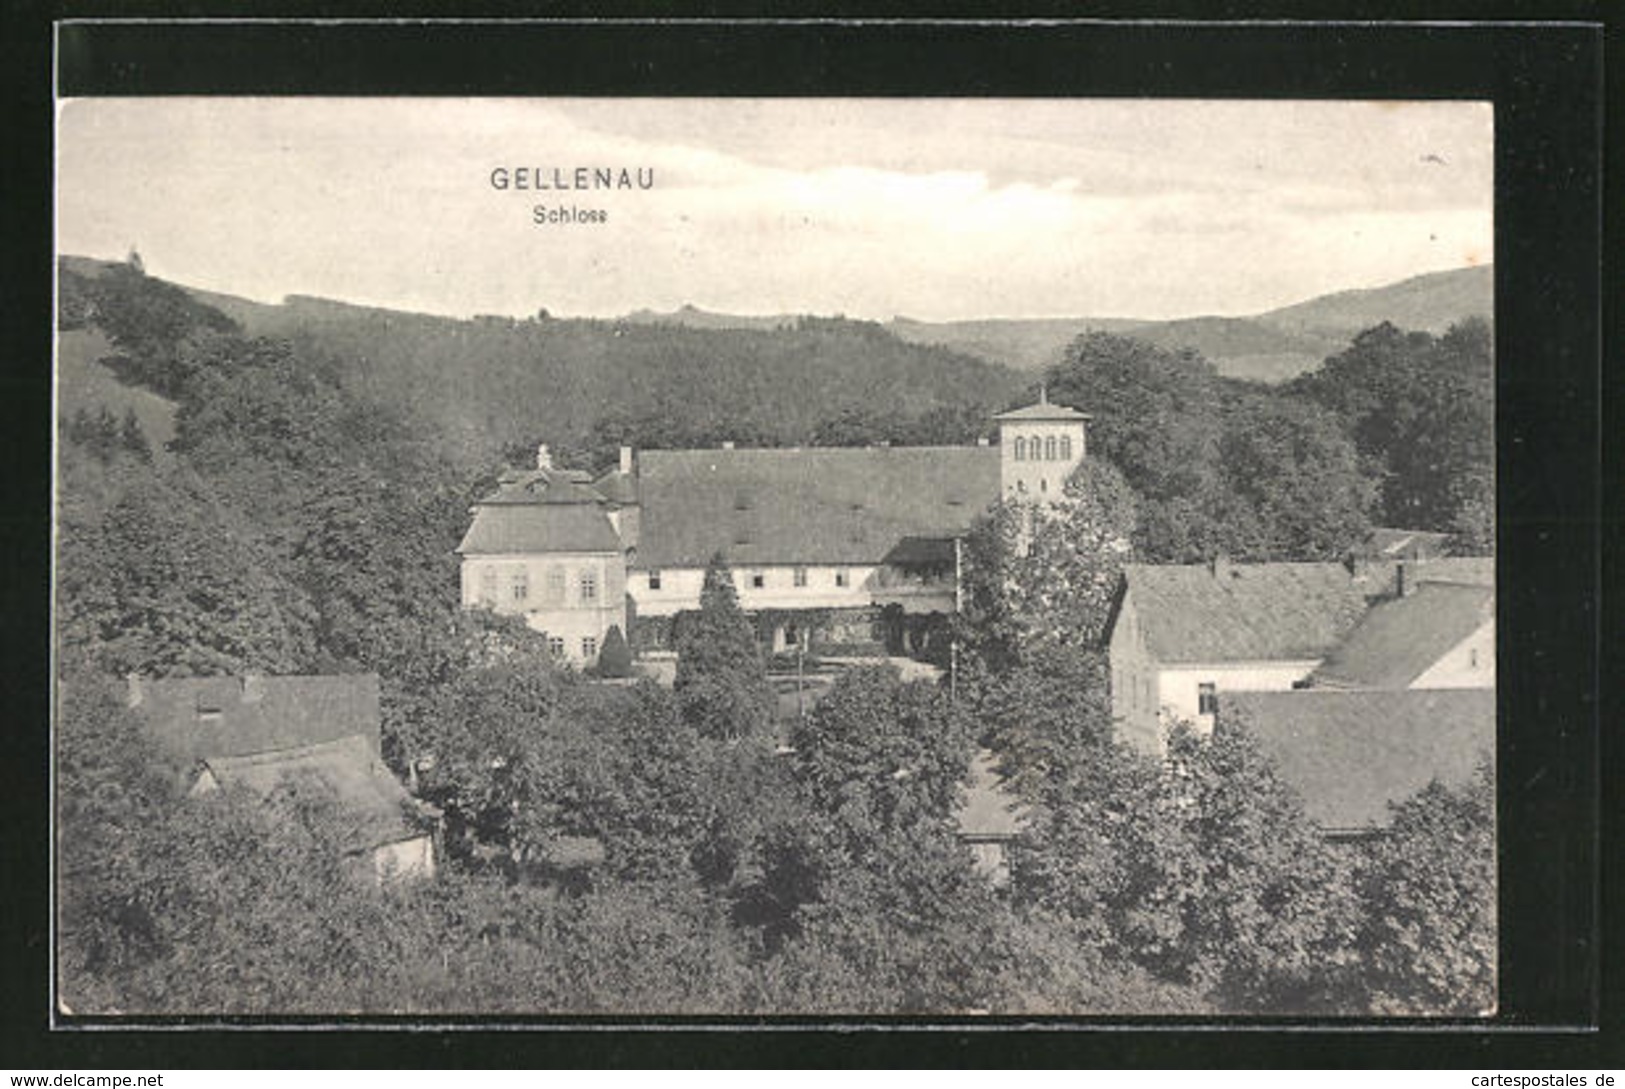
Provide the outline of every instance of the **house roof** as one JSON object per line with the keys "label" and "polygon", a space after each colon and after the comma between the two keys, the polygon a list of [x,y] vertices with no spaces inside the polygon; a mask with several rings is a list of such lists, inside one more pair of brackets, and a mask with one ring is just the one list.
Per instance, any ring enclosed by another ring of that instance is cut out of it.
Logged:
{"label": "house roof", "polygon": [[952,567],[956,562],[954,538],[908,536],[899,540],[883,558],[886,564],[899,567],[928,568]]}
{"label": "house roof", "polygon": [[133,702],[161,743],[188,759],[214,759],[296,748],[361,735],[376,749],[380,732],[379,685],[375,674],[332,676],[289,676],[132,679]]}
{"label": "house roof", "polygon": [[973,519],[999,497],[999,451],[991,447],[910,447],[643,451],[640,456],[641,530],[640,567],[701,567],[720,550],[733,565],[802,563],[833,564],[879,563],[903,537],[950,537],[966,531]]}
{"label": "house roof", "polygon": [[220,786],[240,784],[265,797],[272,797],[280,790],[290,790],[296,795],[310,790],[337,803],[343,844],[347,849],[358,850],[400,841],[418,835],[405,820],[402,812],[412,803],[408,792],[380,761],[371,741],[366,736],[355,736],[267,753],[215,758],[204,762],[208,772]]}
{"label": "house roof", "polygon": [[1353,628],[1367,608],[1368,595],[1381,591],[1381,575],[1356,575],[1340,563],[1267,563],[1224,565],[1129,565],[1125,570],[1126,586],[1150,656],[1162,663],[1292,660],[1319,659]]}
{"label": "house roof", "polygon": [[1385,527],[1377,527],[1372,529],[1365,543],[1365,553],[1375,557],[1400,559],[1407,558],[1438,557],[1443,554],[1450,540],[1450,533]]}
{"label": "house roof", "polygon": [[1487,587],[1461,584],[1426,582],[1404,597],[1382,602],[1370,610],[1343,642],[1334,648],[1313,675],[1313,683],[1346,688],[1406,688],[1448,652],[1493,618],[1494,591]]}
{"label": "house roof", "polygon": [[1026,406],[995,415],[992,419],[1000,421],[1086,421],[1092,418],[1088,415],[1068,406],[1042,402]]}
{"label": "house roof", "polygon": [[611,470],[600,477],[593,485],[595,491],[609,501],[625,505],[638,503],[637,478],[632,473],[624,473],[617,470]]}
{"label": "house roof", "polygon": [[1406,561],[1398,565],[1403,570],[1405,583],[1409,588],[1427,583],[1448,583],[1488,587],[1495,587],[1495,561],[1493,557],[1437,557]]}
{"label": "house roof", "polygon": [[1325,829],[1349,831],[1381,827],[1389,821],[1389,804],[1411,796],[1436,778],[1450,785],[1470,781],[1482,758],[1495,752],[1495,692],[1482,689],[1367,691],[1310,690],[1287,692],[1241,692],[1222,695],[1219,709],[1220,727],[1241,720],[1275,761],[1282,779],[1299,793],[1309,815]]}
{"label": "house roof", "polygon": [[473,520],[457,550],[461,554],[498,554],[544,552],[618,552],[621,546],[619,538],[606,513],[595,503],[548,503],[533,501],[528,504],[483,502],[475,507]]}
{"label": "house roof", "polygon": [[486,506],[554,504],[598,504],[605,498],[590,485],[590,476],[581,471],[552,469],[528,469],[524,470],[506,470],[499,476],[497,489],[479,501],[479,505]]}
{"label": "house roof", "polygon": [[971,761],[963,800],[956,813],[961,836],[973,838],[1002,838],[1014,836],[1019,832],[1026,815],[1024,806],[1005,784],[1003,777],[997,772],[997,757],[986,749],[978,751]]}

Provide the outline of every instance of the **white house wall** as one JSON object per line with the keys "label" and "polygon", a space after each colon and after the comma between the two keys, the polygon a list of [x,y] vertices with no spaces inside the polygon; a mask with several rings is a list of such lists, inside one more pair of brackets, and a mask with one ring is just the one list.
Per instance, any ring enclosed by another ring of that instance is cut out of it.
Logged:
{"label": "white house wall", "polygon": [[[523,616],[528,626],[559,641],[555,649],[564,657],[579,664],[592,664],[609,628],[615,626],[626,632],[625,607],[626,583],[624,560],[616,553],[559,553],[538,554],[498,554],[466,556],[462,564],[462,598],[465,606],[487,605],[500,614]],[[596,591],[591,601],[582,599],[582,574],[592,574]],[[524,586],[524,597],[515,596],[515,585]],[[562,592],[554,580],[562,572]],[[486,582],[487,571],[494,575],[494,582]]]}
{"label": "white house wall", "polygon": [[[875,603],[874,585],[879,566],[805,566],[806,586],[796,586],[794,565],[741,566],[733,568],[733,581],[740,606],[744,611],[861,608]],[[704,568],[663,568],[659,570],[660,589],[650,588],[650,571],[636,570],[628,574],[628,590],[639,616],[670,616],[699,608],[705,573]],[[758,589],[752,585],[752,576],[760,572],[765,585]],[[836,585],[837,572],[846,572],[847,586]]]}
{"label": "white house wall", "polygon": [[1161,666],[1157,678],[1159,708],[1163,722],[1188,721],[1204,734],[1212,730],[1215,715],[1201,714],[1199,708],[1200,685],[1213,683],[1221,708],[1225,693],[1248,691],[1290,691],[1319,665],[1319,659],[1306,660]]}

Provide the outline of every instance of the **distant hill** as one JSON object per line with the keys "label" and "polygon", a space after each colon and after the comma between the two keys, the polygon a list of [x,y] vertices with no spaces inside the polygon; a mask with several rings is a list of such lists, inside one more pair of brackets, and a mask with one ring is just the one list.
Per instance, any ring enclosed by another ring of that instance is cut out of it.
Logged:
{"label": "distant hill", "polygon": [[1494,317],[1494,272],[1491,264],[1417,276],[1379,288],[1338,292],[1261,314],[1254,319],[1282,330],[1319,337],[1343,339],[1386,320],[1403,329],[1439,333],[1466,316]]}
{"label": "distant hill", "polygon": [[1144,321],[1123,318],[1015,319],[945,322],[923,322],[899,317],[886,327],[898,336],[914,343],[939,345],[1025,370],[1037,370],[1055,363],[1073,339],[1086,332],[1101,331],[1133,336],[1167,349],[1191,348],[1210,360],[1224,376],[1264,381],[1283,381],[1317,366],[1329,355],[1341,351],[1358,332],[1387,320],[1404,329],[1439,332],[1466,316],[1493,316],[1493,266],[1479,266],[1415,277],[1379,288],[1340,292],[1255,315],[1240,317],[1203,316],[1164,321]]}
{"label": "distant hill", "polygon": [[189,287],[189,293],[236,321],[247,334],[286,338],[330,362],[349,389],[430,429],[437,443],[466,464],[488,463],[502,448],[544,440],[564,450],[589,444],[602,420],[671,419],[671,433],[777,444],[808,443],[819,426],[845,413],[884,411],[912,418],[939,408],[977,407],[990,413],[1006,406],[1025,383],[1018,371],[940,346],[906,343],[875,323],[800,317],[749,319],[741,327],[728,317],[687,308],[673,317],[645,313],[642,319],[452,318],[369,307],[297,295],[273,306]]}

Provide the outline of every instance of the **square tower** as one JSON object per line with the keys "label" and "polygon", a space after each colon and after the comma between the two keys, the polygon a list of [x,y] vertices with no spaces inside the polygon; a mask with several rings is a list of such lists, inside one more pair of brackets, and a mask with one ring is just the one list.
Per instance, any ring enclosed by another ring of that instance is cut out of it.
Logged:
{"label": "square tower", "polygon": [[1001,497],[1006,500],[1050,502],[1059,498],[1067,478],[1086,456],[1086,415],[1068,406],[1048,403],[1046,394],[1041,391],[1040,402],[994,416],[999,428],[1001,455]]}

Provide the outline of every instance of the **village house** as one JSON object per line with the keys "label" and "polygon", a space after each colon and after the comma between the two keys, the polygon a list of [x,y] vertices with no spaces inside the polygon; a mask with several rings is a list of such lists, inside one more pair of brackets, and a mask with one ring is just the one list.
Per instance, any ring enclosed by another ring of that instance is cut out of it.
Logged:
{"label": "village house", "polygon": [[1412,796],[1435,780],[1453,788],[1469,784],[1482,764],[1493,761],[1495,746],[1495,692],[1489,688],[1421,688],[1349,691],[1314,689],[1284,692],[1240,692],[1225,697],[1219,729],[1232,722],[1241,722],[1275,763],[1279,777],[1301,797],[1306,813],[1332,838],[1355,838],[1381,831],[1390,822],[1391,806]]}
{"label": "village house", "polygon": [[476,504],[462,545],[462,603],[524,617],[531,627],[546,633],[555,655],[578,664],[591,665],[611,627],[618,627],[640,651],[669,649],[673,617],[698,608],[706,566],[719,553],[731,567],[741,607],[758,618],[763,641],[775,651],[793,647],[919,654],[958,604],[958,538],[1000,497],[1052,502],[1086,453],[1085,414],[1042,398],[1038,403],[996,416],[997,446],[741,449],[727,443],[713,450],[621,450],[619,467],[596,480],[554,467],[547,447],[540,448],[535,469],[505,474],[496,490]]}
{"label": "village house", "polygon": [[1241,692],[1288,692],[1309,687],[1493,687],[1493,560],[1447,559],[1392,562],[1352,559],[1343,563],[1232,564],[1221,558],[1201,565],[1130,565],[1126,570],[1108,635],[1113,713],[1121,737],[1146,752],[1161,754],[1167,730],[1176,720],[1190,723],[1200,732],[1210,732],[1226,695]]}
{"label": "village house", "polygon": [[375,675],[331,676],[270,676],[251,674],[240,677],[152,678],[129,676],[127,702],[143,719],[158,745],[187,768],[188,793],[194,797],[237,784],[268,800],[299,794],[332,802],[341,822],[340,839],[348,862],[358,874],[377,882],[433,875],[435,863],[432,837],[408,818],[416,804],[380,758],[379,681]]}

